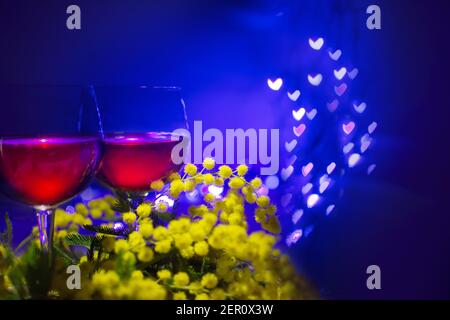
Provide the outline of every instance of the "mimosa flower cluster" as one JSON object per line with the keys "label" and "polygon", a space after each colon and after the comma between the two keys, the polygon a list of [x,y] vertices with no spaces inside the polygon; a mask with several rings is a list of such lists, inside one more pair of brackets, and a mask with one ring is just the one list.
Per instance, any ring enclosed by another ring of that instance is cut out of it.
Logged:
{"label": "mimosa flower cluster", "polygon": [[[67,252],[66,256],[77,257],[76,262],[81,271],[81,290],[70,290],[66,284],[67,275],[66,268],[70,262],[61,254],[57,256],[54,273],[51,282],[48,295],[57,298],[94,299],[178,299],[214,300],[233,299],[300,299],[313,297],[312,291],[302,277],[298,276],[288,257],[275,248],[280,230],[276,206],[271,203],[269,197],[258,192],[262,186],[260,178],[246,179],[248,168],[243,164],[234,169],[221,165],[216,171],[214,160],[207,158],[200,171],[195,165],[186,164],[183,174],[172,174],[165,183],[161,181],[152,182],[151,188],[160,196],[164,195],[176,200],[186,193],[208,185],[227,188],[224,197],[208,193],[204,194],[203,204],[192,206],[184,213],[178,213],[169,221],[161,221],[159,214],[167,213],[169,206],[163,201],[142,202],[136,209],[118,214],[112,209],[116,199],[110,196],[92,201],[86,205],[78,204],[73,215],[59,209],[56,214],[56,238],[61,252]],[[8,272],[15,269],[5,263],[8,249],[0,246],[0,288],[0,293],[9,291],[12,295],[15,289]],[[76,249],[73,243],[74,235],[78,235],[82,245],[83,236],[76,233],[82,228],[88,228],[97,220],[105,221],[91,242],[84,244],[85,250]],[[262,227],[252,232],[249,228],[250,218],[254,220]],[[30,247],[39,247],[38,241],[34,238]],[[14,257],[14,264],[21,264],[21,258]],[[113,227],[122,224],[119,231]]]}

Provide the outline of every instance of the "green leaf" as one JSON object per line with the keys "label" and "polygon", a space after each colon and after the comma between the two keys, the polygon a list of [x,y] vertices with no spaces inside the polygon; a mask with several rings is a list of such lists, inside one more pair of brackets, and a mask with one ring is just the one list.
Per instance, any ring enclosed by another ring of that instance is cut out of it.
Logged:
{"label": "green leaf", "polygon": [[13,229],[11,221],[7,212],[5,214],[5,220],[7,228],[6,233],[6,242],[9,247],[13,246],[12,245],[13,233]]}
{"label": "green leaf", "polygon": [[112,209],[118,212],[123,213],[129,212],[131,209],[130,204],[129,202],[126,194],[122,192],[118,191],[116,191],[116,195],[117,199],[111,206]]}
{"label": "green leaf", "polygon": [[70,246],[82,246],[91,249],[92,245],[95,249],[96,248],[100,247],[102,241],[104,237],[104,236],[97,235],[99,236],[92,236],[82,235],[78,233],[69,233],[65,238],[66,244]]}
{"label": "green leaf", "polygon": [[0,243],[4,244],[5,246],[10,247],[12,246],[13,230],[11,221],[7,212],[5,214],[5,219],[6,229],[4,232],[0,233]]}
{"label": "green leaf", "polygon": [[23,271],[24,277],[28,286],[29,293],[31,296],[31,298],[40,299],[46,299],[48,296],[48,292],[51,286],[51,282],[53,273],[52,267],[48,259],[48,255],[44,252],[36,247],[35,245],[31,245],[23,257]]}
{"label": "green leaf", "polygon": [[98,233],[104,234],[117,236],[121,236],[126,235],[128,231],[124,228],[119,229],[115,229],[110,227],[104,226],[84,225],[83,224],[83,228],[86,230]]}
{"label": "green leaf", "polygon": [[65,238],[66,244],[70,246],[81,246],[89,248],[91,243],[91,238],[92,237],[83,235],[76,233],[69,233]]}
{"label": "green leaf", "polygon": [[66,265],[74,264],[76,262],[75,259],[68,254],[63,250],[57,246],[54,246],[54,251],[57,255],[63,259]]}
{"label": "green leaf", "polygon": [[163,213],[157,212],[156,215],[158,219],[164,222],[169,222],[175,218],[175,215],[171,214],[173,213],[167,212]]}

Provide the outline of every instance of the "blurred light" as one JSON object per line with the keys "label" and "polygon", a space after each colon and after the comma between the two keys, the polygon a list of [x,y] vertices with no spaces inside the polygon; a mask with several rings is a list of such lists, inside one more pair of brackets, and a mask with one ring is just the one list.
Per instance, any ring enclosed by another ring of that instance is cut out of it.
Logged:
{"label": "blurred light", "polygon": [[300,238],[302,237],[303,233],[304,232],[300,229],[293,231],[288,237],[287,236],[286,243],[289,247],[290,246],[293,244],[297,243]]}
{"label": "blurred light", "polygon": [[327,174],[325,174],[321,176],[319,180],[320,185],[321,184],[325,181],[329,180],[329,178]]}
{"label": "blurred light", "polygon": [[263,186],[259,188],[256,192],[257,195],[259,196],[263,196],[263,195],[267,196],[269,193],[269,189],[265,186]]}
{"label": "blurred light", "polygon": [[360,71],[356,68],[354,68],[354,69],[348,72],[348,77],[352,80],[354,80],[355,79],[359,72]]}
{"label": "blurred light", "polygon": [[296,111],[297,110],[292,110],[292,114],[294,119],[298,121],[300,121],[303,117],[305,115],[306,111],[304,108],[301,108]]}
{"label": "blurred light", "polygon": [[74,207],[69,205],[69,206],[66,207],[65,210],[67,213],[71,214],[75,213],[75,209]]}
{"label": "blurred light", "polygon": [[319,73],[314,76],[310,75],[307,76],[308,80],[309,83],[314,86],[319,86],[321,83],[323,79],[323,78],[322,74]]}
{"label": "blurred light", "polygon": [[352,121],[351,121],[347,123],[342,125],[342,128],[345,134],[349,135],[354,129],[355,127],[355,123]]}
{"label": "blurred light", "polygon": [[302,167],[302,173],[304,177],[305,175],[305,177],[310,173],[314,166],[315,165],[311,162],[308,163],[308,164]]}
{"label": "blurred light", "polygon": [[348,166],[351,168],[355,166],[358,162],[360,159],[360,155],[357,153],[355,153],[351,155],[348,160]]}
{"label": "blurred light", "polygon": [[300,220],[303,215],[304,211],[301,209],[295,211],[292,217],[292,222],[295,224],[297,224],[299,220]]}
{"label": "blurred light", "polygon": [[282,206],[283,207],[287,207],[292,199],[293,196],[292,193],[287,193],[289,194],[286,194],[282,196],[280,201]]}
{"label": "blurred light", "polygon": [[336,79],[338,80],[342,80],[346,74],[347,73],[347,69],[344,67],[343,67],[338,70],[335,69],[333,72]]}
{"label": "blurred light", "polygon": [[343,153],[346,154],[350,152],[354,147],[354,144],[351,142],[350,142],[344,146],[343,149]]}
{"label": "blurred light", "polygon": [[306,125],[305,124],[301,124],[298,126],[294,126],[293,129],[294,134],[298,137],[299,137],[303,134],[306,129]]}
{"label": "blurred light", "polygon": [[217,197],[221,195],[224,189],[225,188],[213,185],[210,185],[208,188],[208,192],[212,194]]}
{"label": "blurred light", "polygon": [[306,113],[307,117],[309,120],[313,120],[317,114],[317,109],[312,109],[311,111]]}
{"label": "blurred light", "polygon": [[359,113],[362,114],[365,110],[367,106],[366,103],[363,102],[359,104],[353,104],[354,110]]}
{"label": "blurred light", "polygon": [[194,190],[190,192],[186,193],[186,197],[188,201],[193,202],[195,202],[198,198],[199,193],[197,189]]}
{"label": "blurred light", "polygon": [[308,197],[307,202],[307,207],[310,208],[314,207],[317,203],[319,200],[319,195],[315,194],[312,194]]}
{"label": "blurred light", "polygon": [[298,90],[296,90],[292,93],[288,92],[287,94],[289,99],[294,102],[296,102],[300,96],[301,94],[302,93]]}
{"label": "blurred light", "polygon": [[327,167],[327,173],[330,174],[333,172],[336,167],[336,163],[334,162],[330,163]]}
{"label": "blurred light", "polygon": [[279,185],[279,178],[276,176],[268,176],[265,181],[265,185],[266,185],[268,189],[272,190],[276,189]]}
{"label": "blurred light", "polygon": [[309,45],[315,50],[320,50],[324,44],[324,39],[320,37],[315,40],[314,40],[311,38],[309,38]]}
{"label": "blurred light", "polygon": [[373,164],[369,166],[367,170],[367,174],[370,175],[371,175],[371,173],[375,170],[376,166],[376,164]]}
{"label": "blurred light", "polygon": [[330,181],[326,180],[328,181],[325,181],[320,184],[319,191],[321,194],[326,191],[326,190],[329,186],[330,185]]}
{"label": "blurred light", "polygon": [[302,187],[302,193],[305,195],[310,192],[313,186],[312,183],[308,183]]}
{"label": "blurred light", "polygon": [[371,135],[374,132],[377,127],[378,123],[377,125],[377,122],[372,122],[368,127],[368,131]]}
{"label": "blurred light", "polygon": [[80,196],[83,201],[88,201],[92,200],[95,196],[96,192],[90,187],[89,187],[81,193]]}
{"label": "blurred light", "polygon": [[336,61],[341,57],[342,53],[342,51],[338,49],[336,51],[332,52],[330,51],[328,52],[331,59],[335,61]]}
{"label": "blurred light", "polygon": [[283,84],[283,80],[281,78],[277,78],[275,81],[270,80],[272,79],[267,79],[267,83],[270,89],[275,90],[273,91],[278,91],[281,87]]}
{"label": "blurred light", "polygon": [[326,210],[326,214],[328,215],[335,209],[335,205],[333,204],[334,205],[329,205]]}
{"label": "blurred light", "polygon": [[120,230],[124,228],[124,227],[123,223],[119,222],[115,222],[113,225],[113,229],[116,230]]}
{"label": "blurred light", "polygon": [[166,203],[169,208],[173,207],[174,203],[174,200],[165,195],[159,196],[161,195],[157,195],[157,199],[155,200],[155,204],[160,204],[158,203],[162,202]]}
{"label": "blurred light", "polygon": [[284,167],[281,171],[281,177],[283,181],[285,181],[291,176],[294,171],[294,168],[291,164],[289,167],[285,168]]}

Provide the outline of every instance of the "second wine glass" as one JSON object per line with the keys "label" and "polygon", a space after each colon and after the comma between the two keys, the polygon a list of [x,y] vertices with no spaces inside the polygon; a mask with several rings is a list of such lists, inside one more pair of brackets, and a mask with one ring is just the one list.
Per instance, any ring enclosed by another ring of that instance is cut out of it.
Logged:
{"label": "second wine glass", "polygon": [[154,181],[167,178],[170,174],[179,170],[181,164],[172,158],[172,150],[184,137],[173,132],[178,129],[187,129],[187,122],[185,108],[180,89],[176,87],[130,86],[96,86],[95,91],[96,98],[102,117],[102,126],[104,131],[103,148],[104,152],[97,177],[102,182],[118,193],[125,194],[133,207],[142,202],[150,190],[150,184]]}

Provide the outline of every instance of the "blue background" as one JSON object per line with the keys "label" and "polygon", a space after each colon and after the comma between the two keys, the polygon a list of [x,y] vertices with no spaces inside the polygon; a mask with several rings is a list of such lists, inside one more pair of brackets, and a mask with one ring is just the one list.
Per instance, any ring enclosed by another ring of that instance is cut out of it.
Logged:
{"label": "blue background", "polygon": [[[399,298],[450,298],[450,221],[448,205],[449,154],[448,150],[449,84],[448,3],[443,0],[431,1],[381,0],[374,2],[382,8],[382,30],[370,31],[365,27],[366,9],[373,2],[364,0],[252,1],[29,1],[0,1],[0,81],[4,83],[113,84],[130,84],[141,83],[182,86],[190,119],[201,119],[206,127],[229,128],[276,127],[267,98],[260,94],[268,76],[297,67],[302,57],[292,56],[296,43],[315,35],[323,35],[335,44],[360,70],[358,92],[376,108],[374,112],[382,125],[378,132],[382,137],[375,152],[378,166],[373,177],[363,179],[356,177],[346,181],[346,194],[341,203],[339,212],[320,224],[310,236],[292,250],[300,267],[318,285],[324,298],[384,299]],[[82,30],[70,31],[65,28],[67,5],[77,3],[82,9]],[[371,264],[380,265],[382,272],[382,291],[367,291],[365,268]],[[0,102],[1,117],[8,117],[8,108]],[[25,216],[13,216],[19,222],[32,218],[27,210]],[[24,211],[12,204],[4,204],[11,210]]]}

